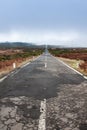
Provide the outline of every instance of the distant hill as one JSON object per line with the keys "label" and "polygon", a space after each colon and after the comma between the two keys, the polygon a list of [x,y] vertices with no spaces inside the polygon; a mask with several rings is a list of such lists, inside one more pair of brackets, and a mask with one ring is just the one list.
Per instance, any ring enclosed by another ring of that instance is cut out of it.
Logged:
{"label": "distant hill", "polygon": [[5,43],[0,43],[0,48],[25,48],[23,47],[27,48],[25,47],[29,48],[27,47],[31,48],[30,47],[32,48],[38,46],[32,43],[20,42],[3,42]]}
{"label": "distant hill", "polygon": [[[8,48],[6,49],[13,48],[45,48],[46,47],[45,43],[44,45],[37,45],[33,43],[21,42],[2,42],[4,43],[0,43],[0,49],[4,49]],[[48,50],[50,48],[55,48],[53,49],[58,48],[66,48],[64,46],[54,45],[47,45]]]}

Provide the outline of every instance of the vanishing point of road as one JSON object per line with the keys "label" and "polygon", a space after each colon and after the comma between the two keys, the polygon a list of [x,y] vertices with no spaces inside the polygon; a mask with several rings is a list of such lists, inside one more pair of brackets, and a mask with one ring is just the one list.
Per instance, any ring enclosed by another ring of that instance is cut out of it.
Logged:
{"label": "vanishing point of road", "polygon": [[67,66],[57,58],[57,59],[47,52],[45,53],[44,53],[35,60],[32,61],[32,62],[25,65],[20,68],[9,74],[4,78],[0,80],[0,130],[87,130],[87,81],[83,76],[79,74],[75,71]]}

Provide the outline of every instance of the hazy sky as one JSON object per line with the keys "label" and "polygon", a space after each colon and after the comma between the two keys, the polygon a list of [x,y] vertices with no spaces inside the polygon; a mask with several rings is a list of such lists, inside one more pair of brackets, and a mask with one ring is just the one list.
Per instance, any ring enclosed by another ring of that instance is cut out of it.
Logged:
{"label": "hazy sky", "polygon": [[33,42],[39,44],[47,44],[45,43],[52,44],[72,46],[86,46],[87,48],[87,0],[0,0],[0,41],[18,41]]}

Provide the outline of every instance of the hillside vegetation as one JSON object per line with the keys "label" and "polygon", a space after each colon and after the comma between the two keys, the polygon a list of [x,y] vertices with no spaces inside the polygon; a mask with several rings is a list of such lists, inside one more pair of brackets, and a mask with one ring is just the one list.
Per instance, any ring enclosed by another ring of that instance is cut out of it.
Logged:
{"label": "hillside vegetation", "polygon": [[27,61],[33,58],[34,57],[35,57],[43,53],[43,49],[32,48],[28,49],[27,48],[23,49],[4,49],[0,50],[0,73],[7,71],[11,71],[13,68],[13,63],[16,63],[16,67],[19,67],[23,62],[24,64],[26,60]]}
{"label": "hillside vegetation", "polygon": [[81,60],[81,62],[79,64],[79,68],[86,72],[87,72],[87,49],[82,49],[78,48],[80,49],[49,49],[49,52],[53,55],[57,57],[60,57],[69,59],[74,60],[79,60],[77,61]]}

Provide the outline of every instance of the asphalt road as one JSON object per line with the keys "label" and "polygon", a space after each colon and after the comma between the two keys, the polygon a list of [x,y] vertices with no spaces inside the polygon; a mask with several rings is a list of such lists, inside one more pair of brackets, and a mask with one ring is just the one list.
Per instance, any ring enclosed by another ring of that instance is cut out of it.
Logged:
{"label": "asphalt road", "polygon": [[87,102],[86,104],[87,96],[87,80],[82,76],[66,66],[64,64],[48,53],[44,53],[39,57],[35,60],[23,67],[8,75],[7,78],[0,82],[0,130],[87,130]]}

